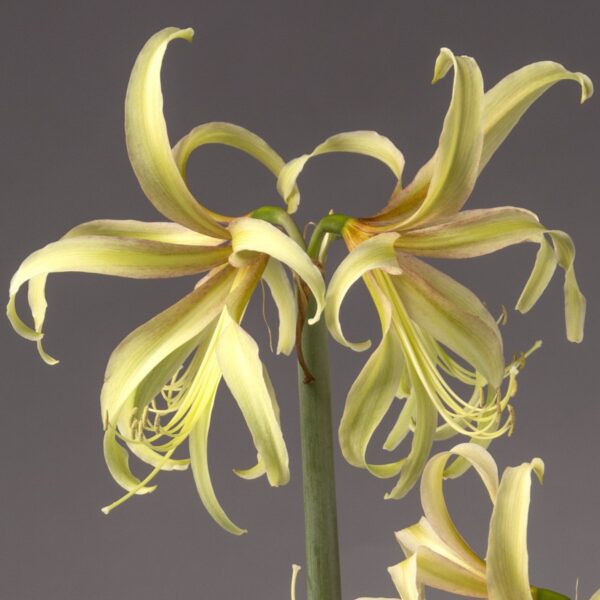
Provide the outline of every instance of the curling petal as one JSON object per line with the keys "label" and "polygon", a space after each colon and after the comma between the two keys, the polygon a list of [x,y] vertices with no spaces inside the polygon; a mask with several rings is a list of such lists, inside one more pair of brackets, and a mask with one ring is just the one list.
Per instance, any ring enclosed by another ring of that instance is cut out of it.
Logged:
{"label": "curling petal", "polygon": [[531,593],[528,570],[527,528],[531,483],[532,470],[542,482],[544,467],[542,460],[537,458],[530,463],[525,463],[517,467],[508,467],[503,474],[490,523],[487,557],[487,583],[490,600],[503,600],[509,597],[513,600],[531,600]]}
{"label": "curling petal", "polygon": [[217,357],[223,376],[241,411],[252,436],[256,449],[264,465],[269,482],[273,486],[283,485],[289,481],[288,456],[275,407],[276,403],[271,386],[266,380],[264,367],[259,357],[258,345],[231,317],[225,310],[223,326],[216,348]]}
{"label": "curling petal", "polygon": [[[354,131],[336,134],[317,146],[310,154],[306,154],[296,158],[287,163],[280,173],[277,186],[280,193],[287,202],[291,212],[295,212],[299,198],[296,194],[296,182],[306,163],[313,157],[328,153],[340,152],[360,154],[374,158],[384,163],[391,171],[398,182],[397,187],[399,189],[404,165],[404,156],[389,139],[373,131]],[[294,198],[298,199],[294,205]]]}
{"label": "curling petal", "polygon": [[279,261],[287,266],[303,280],[314,295],[317,305],[316,314],[307,321],[312,324],[319,320],[325,301],[325,285],[319,269],[315,266],[306,253],[296,242],[272,225],[262,220],[250,218],[239,218],[228,227],[232,235],[232,244],[234,253],[230,258],[230,262],[236,267],[245,263],[245,253],[263,253]]}
{"label": "curling petal", "polygon": [[290,354],[294,348],[296,333],[297,305],[296,298],[281,263],[271,257],[268,262],[263,274],[263,278],[270,290],[278,311],[279,319],[279,328],[277,349],[277,353]]}
{"label": "curling petal", "polygon": [[181,38],[191,41],[193,34],[193,29],[165,28],[151,37],[140,52],[133,68],[127,90],[125,105],[125,129],[128,154],[135,173],[143,190],[156,209],[168,218],[188,228],[213,237],[226,239],[228,235],[226,230],[214,220],[212,213],[198,203],[189,190],[177,166],[172,152],[164,117],[160,75],[163,58],[168,44],[174,39]]}
{"label": "curling petal", "polygon": [[[192,152],[200,146],[210,144],[220,144],[232,147],[244,152],[257,160],[277,177],[285,164],[282,158],[259,136],[242,127],[226,122],[211,122],[196,127],[180,140],[173,149],[174,158],[181,173],[185,178],[187,162]],[[288,195],[284,198],[288,205],[289,212],[294,213],[299,201],[299,192],[297,187],[293,186]],[[229,220],[226,216],[219,218]]]}
{"label": "curling petal", "polygon": [[351,286],[366,273],[375,269],[380,269],[390,273],[400,273],[394,246],[398,236],[392,233],[378,235],[364,242],[352,250],[349,254],[340,264],[333,275],[327,290],[325,316],[329,330],[334,339],[343,345],[357,351],[366,350],[370,345],[370,341],[355,343],[349,342],[345,337],[342,331],[339,316],[341,305],[346,294]]}

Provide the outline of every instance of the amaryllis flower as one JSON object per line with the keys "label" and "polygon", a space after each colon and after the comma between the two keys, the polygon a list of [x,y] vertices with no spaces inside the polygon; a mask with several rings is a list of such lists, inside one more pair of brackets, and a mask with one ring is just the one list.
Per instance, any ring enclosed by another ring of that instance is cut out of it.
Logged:
{"label": "amaryllis flower", "polygon": [[[407,559],[388,569],[402,600],[420,600],[424,598],[424,587],[431,587],[464,596],[494,600],[569,600],[566,596],[552,591],[531,586],[529,579],[527,540],[527,529],[532,472],[542,481],[545,465],[539,457],[515,467],[506,468],[500,480],[496,463],[488,451],[474,444],[465,443],[433,456],[426,465],[421,482],[421,499],[424,515],[419,522],[396,533],[396,537]],[[489,527],[486,558],[480,558],[460,534],[449,514],[443,492],[444,473],[448,461],[458,456],[472,465],[482,480],[493,506]],[[590,600],[600,600],[599,589]]]}
{"label": "amaryllis flower", "polygon": [[[339,320],[340,307],[349,288],[361,277],[368,289],[381,320],[382,339],[349,391],[339,431],[342,453],[352,465],[368,469],[378,477],[401,477],[388,497],[401,498],[417,481],[434,442],[460,433],[483,445],[513,428],[510,400],[516,390],[516,378],[527,352],[505,365],[502,338],[495,318],[470,290],[420,258],[464,259],[488,254],[514,244],[531,242],[539,246],[535,265],[515,308],[524,313],[532,308],[548,284],[558,264],[564,269],[567,339],[577,342],[582,339],[586,303],[574,277],[574,245],[566,233],[545,228],[531,211],[510,206],[487,209],[462,210],[475,185],[478,175],[530,105],[556,82],[567,79],[580,83],[583,102],[592,94],[592,83],[583,73],[571,73],[555,62],[537,62],[508,75],[486,93],[478,65],[471,57],[454,55],[449,49],[442,49],[435,64],[434,83],[454,69],[452,97],[435,153],[406,188],[400,184],[405,158],[390,140],[372,131],[359,131],[334,135],[307,154],[290,161],[279,175],[279,192],[296,200],[295,182],[309,158],[329,152],[352,152],[376,158],[388,166],[398,182],[385,209],[364,219],[330,214],[317,227],[325,234],[343,237],[350,252],[335,272],[328,288],[325,313],[331,334],[339,342],[355,350],[367,350],[370,342],[352,343],[345,338]],[[403,401],[402,410],[383,447],[394,451],[411,430],[414,434],[410,454],[399,460],[379,465],[368,463],[365,452],[374,432],[397,398]],[[447,474],[457,476],[467,465],[459,461]]]}
{"label": "amaryllis flower", "polygon": [[[70,230],[64,237],[31,254],[19,267],[10,284],[9,319],[18,333],[37,343],[43,359],[50,364],[56,362],[41,346],[46,306],[44,287],[49,273],[75,271],[134,278],[168,278],[206,273],[189,294],[128,335],[111,355],[101,396],[101,414],[105,430],[104,447],[106,462],[115,480],[128,492],[124,497],[102,510],[107,512],[128,497],[153,491],[150,481],[161,470],[185,469],[190,462],[200,497],[213,518],[227,530],[238,534],[244,531],[231,522],[215,497],[208,469],[207,442],[213,403],[222,376],[236,399],[251,434],[259,458],[255,467],[238,473],[247,478],[266,475],[271,486],[284,485],[289,480],[288,455],[280,427],[278,409],[270,380],[261,362],[256,342],[239,325],[254,289],[262,279],[268,284],[278,308],[280,320],[278,351],[289,354],[294,346],[296,320],[295,297],[282,265],[288,265],[304,282],[317,300],[317,311],[312,320],[318,319],[323,307],[325,289],[321,274],[303,250],[301,238],[294,240],[271,223],[247,216],[236,219],[209,211],[194,198],[185,182],[185,166],[190,153],[201,144],[216,143],[231,145],[251,155],[277,175],[284,162],[262,139],[240,127],[225,123],[209,123],[196,128],[171,149],[164,118],[160,77],[161,63],[168,43],[175,38],[191,39],[194,31],[169,28],[154,35],[141,50],[131,74],[125,105],[125,130],[129,157],[143,191],[168,222],[151,222],[102,220],[85,223]],[[27,281],[34,327],[27,326],[16,313],[16,294]],[[153,468],[142,481],[130,471],[128,451]],[[290,227],[285,210],[270,208],[261,213]],[[189,459],[175,454],[184,443],[189,443]]]}

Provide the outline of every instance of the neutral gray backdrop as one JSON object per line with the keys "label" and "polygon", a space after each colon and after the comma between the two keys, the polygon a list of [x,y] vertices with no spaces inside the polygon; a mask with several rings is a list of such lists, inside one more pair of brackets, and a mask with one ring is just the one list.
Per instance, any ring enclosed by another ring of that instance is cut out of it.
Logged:
{"label": "neutral gray backdrop", "polygon": [[[158,217],[139,189],[126,158],[122,127],[122,105],[130,69],[141,46],[152,33],[168,25],[195,27],[195,43],[174,42],[166,57],[164,75],[167,119],[173,141],[202,121],[225,120],[244,125],[265,137],[286,159],[306,151],[329,135],[342,130],[374,129],[390,137],[406,153],[407,181],[435,147],[450,93],[450,80],[429,86],[437,50],[443,45],[477,58],[488,86],[515,68],[539,59],[555,59],[600,81],[599,2],[386,1],[304,2],[257,1],[19,2],[3,0],[0,63],[2,219],[1,285],[4,291],[21,259],[79,222],[102,217],[154,220]],[[39,360],[33,345],[15,336],[5,320],[0,321],[2,363],[1,394],[0,597],[13,600],[213,598],[287,598],[291,563],[303,563],[301,484],[294,360],[271,356],[256,301],[246,323],[259,339],[278,393],[285,436],[291,453],[292,482],[281,490],[235,478],[230,469],[251,464],[253,452],[238,411],[225,389],[219,392],[209,446],[216,490],[230,516],[251,532],[238,539],[218,529],[196,498],[191,473],[161,474],[155,494],[133,499],[106,518],[98,510],[121,494],[103,465],[98,397],[106,361],[112,349],[129,331],[177,299],[193,284],[190,280],[143,282],[78,275],[57,275],[50,280],[46,347],[62,360],[50,369]],[[529,533],[532,581],[573,595],[577,576],[584,600],[600,583],[598,442],[599,258],[597,246],[600,102],[596,97],[581,108],[576,84],[562,82],[535,105],[485,171],[470,201],[470,208],[512,204],[538,211],[546,225],[571,232],[578,249],[577,270],[589,307],[585,342],[578,346],[565,342],[560,275],[530,316],[511,315],[505,334],[507,357],[543,336],[544,346],[528,364],[520,380],[515,434],[491,446],[501,467],[542,456],[548,464],[544,487],[535,485]],[[344,598],[395,595],[385,568],[402,558],[392,533],[421,516],[416,489],[401,503],[381,499],[392,483],[378,481],[337,458]],[[382,166],[351,155],[315,159],[302,177],[301,223],[317,218],[330,209],[366,215],[383,205],[393,182]],[[192,189],[205,204],[232,215],[277,200],[271,177],[249,159],[229,150],[211,147],[194,154],[189,170]],[[445,267],[479,294],[494,311],[513,305],[532,263],[535,249],[523,246],[494,256]],[[490,507],[477,478],[471,475],[448,485],[451,507],[463,532],[482,553]],[[345,394],[366,357],[331,345],[335,419],[339,420]],[[353,291],[344,315],[350,335],[377,336],[377,323],[365,292]],[[343,255],[341,247],[333,252],[333,263]]]}

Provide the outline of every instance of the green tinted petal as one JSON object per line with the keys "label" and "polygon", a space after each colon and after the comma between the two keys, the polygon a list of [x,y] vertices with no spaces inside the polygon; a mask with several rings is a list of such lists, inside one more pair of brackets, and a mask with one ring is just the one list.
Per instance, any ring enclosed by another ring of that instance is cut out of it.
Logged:
{"label": "green tinted petal", "polygon": [[252,436],[254,444],[266,470],[267,477],[272,486],[283,485],[289,481],[288,456],[279,423],[278,416],[274,408],[276,402],[270,385],[265,380],[263,363],[260,361],[257,343],[225,311],[223,327],[216,348],[218,361],[226,383],[237,402]]}
{"label": "green tinted petal", "polygon": [[439,81],[453,66],[454,76],[452,99],[444,123],[437,150],[434,156],[433,169],[426,196],[416,211],[401,224],[403,228],[414,224],[457,213],[467,200],[474,186],[477,177],[483,140],[482,126],[483,80],[477,64],[472,58],[465,56],[455,56],[448,48],[443,48],[436,61],[433,82]]}
{"label": "green tinted petal", "polygon": [[523,209],[512,207],[500,207],[489,209],[465,210],[455,215],[438,220],[435,224],[401,233],[395,245],[401,251],[421,256],[440,258],[470,258],[495,252],[508,246],[529,241],[539,242],[545,229],[539,222],[535,214]]}
{"label": "green tinted petal", "polygon": [[530,275],[518,300],[515,309],[522,313],[528,312],[537,302],[547,287],[556,269],[557,263],[556,257],[552,247],[543,236],[540,241],[540,246],[536,256],[534,267]]}
{"label": "green tinted petal", "polygon": [[536,458],[530,463],[525,463],[517,467],[510,467],[505,470],[502,477],[490,523],[487,556],[487,582],[490,600],[504,600],[509,597],[513,600],[531,600],[531,594],[528,570],[527,529],[532,471],[542,480],[544,468],[543,462]]}
{"label": "green tinted petal", "polygon": [[364,242],[350,252],[348,256],[341,262],[333,275],[327,290],[325,316],[331,335],[341,344],[358,351],[366,350],[370,345],[370,341],[355,343],[349,342],[345,337],[342,331],[339,316],[341,305],[346,294],[352,285],[366,273],[374,269],[381,269],[391,273],[400,273],[397,261],[394,245],[398,234],[381,234]]}
{"label": "green tinted petal", "polygon": [[212,483],[208,463],[208,435],[215,396],[221,375],[215,353],[210,352],[203,367],[203,377],[201,405],[197,415],[197,420],[189,435],[189,446],[192,472],[201,501],[212,518],[225,530],[235,535],[241,535],[247,531],[240,528],[232,522],[221,506],[217,498]]}
{"label": "green tinted petal", "polygon": [[[280,193],[290,207],[290,212],[295,212],[299,197],[295,197],[296,187],[296,182],[306,163],[313,157],[324,154],[341,152],[358,154],[372,157],[384,163],[392,172],[398,182],[399,187],[404,165],[404,156],[389,139],[373,131],[354,131],[337,134],[329,138],[319,145],[309,154],[302,155],[288,162],[280,173],[277,186]],[[294,205],[294,198],[297,198],[296,205]]]}
{"label": "green tinted petal", "polygon": [[581,103],[586,100],[593,94],[593,86],[591,81],[585,74],[568,72],[561,64],[549,61],[544,61],[528,65],[508,75],[486,93],[484,100],[484,142],[479,169],[481,171],[529,107],[546,91],[556,83],[563,80],[573,80],[579,83],[581,87]]}
{"label": "green tinted petal", "polygon": [[[26,281],[52,273],[73,271],[136,278],[154,278],[175,277],[199,273],[226,262],[231,251],[228,247],[209,247],[168,244],[152,241],[102,236],[88,236],[82,237],[64,238],[48,245],[30,255],[21,265],[11,280],[7,313],[14,328],[23,335],[27,334],[28,339],[39,339],[40,333],[30,329],[21,321],[16,312],[15,299],[18,290]],[[35,310],[38,322],[36,326],[41,328],[45,311],[44,280],[39,278],[29,293],[30,302]]]}
{"label": "green tinted petal", "polygon": [[218,316],[228,295],[234,274],[232,269],[227,268],[220,271],[178,302],[135,330],[121,342],[113,352],[107,366],[104,384],[101,395],[101,413],[104,422],[114,423],[120,411],[127,399],[150,372],[163,360],[173,352],[194,338]]}
{"label": "green tinted petal", "polygon": [[[360,468],[369,468],[366,458],[367,447],[373,434],[390,408],[399,385],[402,369],[402,349],[394,331],[390,326],[391,322],[390,309],[388,304],[386,318],[382,324],[383,334],[381,343],[371,355],[352,386],[347,397],[339,429],[339,439],[343,455],[350,464]],[[393,472],[389,476],[397,474]]]}
{"label": "green tinted petal", "polygon": [[424,585],[454,593],[471,597],[487,597],[484,566],[476,567],[465,561],[457,554],[440,538],[426,519],[422,517],[419,522],[396,533],[396,538],[406,556],[413,557],[416,562],[416,579],[418,585]]}
{"label": "green tinted petal", "polygon": [[[173,150],[174,158],[181,173],[185,178],[187,163],[190,155],[198,147],[209,144],[220,144],[232,147],[246,153],[260,162],[277,177],[285,164],[283,160],[262,138],[242,127],[224,122],[211,122],[199,126],[193,129],[177,143]],[[299,192],[297,187],[293,187],[285,199],[289,207],[289,211],[294,213],[299,201]]]}
{"label": "green tinted petal", "polygon": [[499,388],[504,375],[504,365],[502,339],[495,320],[476,296],[465,287],[435,268],[411,256],[398,254],[398,263],[402,271],[402,275],[392,278],[395,287],[411,318],[423,329],[475,367],[493,388]]}
{"label": "green tinted petal", "polygon": [[211,213],[197,202],[189,190],[178,168],[172,153],[163,112],[163,98],[161,88],[161,66],[168,43],[177,38],[192,39],[193,29],[166,28],[150,38],[139,54],[132,71],[125,100],[125,129],[128,154],[133,168],[143,190],[156,209],[171,220],[201,233],[218,238],[228,238],[227,231],[213,219]]}
{"label": "green tinted petal", "polygon": [[83,223],[75,227],[66,233],[64,237],[99,236],[106,236],[154,241],[174,244],[208,246],[215,246],[223,243],[223,239],[213,237],[196,232],[176,223],[168,222],[146,222],[134,220],[120,220],[102,219]]}
{"label": "green tinted petal", "polygon": [[558,263],[565,272],[564,290],[565,316],[567,339],[573,342],[581,342],[583,338],[586,307],[586,300],[579,288],[575,275],[574,265],[575,255],[575,247],[569,235],[561,231],[549,231],[554,246],[556,258]]}
{"label": "green tinted petal", "polygon": [[317,307],[315,315],[308,320],[309,324],[315,323],[320,317],[325,301],[325,285],[320,271],[313,263],[306,253],[296,242],[272,225],[262,220],[250,218],[239,218],[228,227],[232,235],[232,244],[234,252],[229,261],[235,266],[239,266],[245,263],[245,254],[257,252],[265,254],[281,262],[297,274],[306,284],[316,299]]}
{"label": "green tinted petal", "polygon": [[140,486],[141,482],[138,478],[133,475],[129,467],[129,457],[127,451],[117,442],[115,429],[112,427],[108,427],[104,434],[104,440],[103,444],[105,461],[112,476],[117,483],[127,491],[131,491],[137,489],[136,494],[140,495],[149,493],[155,490],[157,486]]}
{"label": "green tinted petal", "polygon": [[389,572],[402,600],[421,600],[422,596],[419,592],[417,580],[417,557],[414,555],[404,561],[387,569]]}
{"label": "green tinted petal", "polygon": [[486,450],[475,444],[464,443],[456,446],[450,451],[439,453],[430,459],[423,473],[421,484],[421,501],[425,516],[438,536],[467,564],[473,569],[485,572],[484,562],[470,547],[465,541],[456,528],[448,512],[443,493],[444,472],[448,461],[451,457],[456,455],[462,457],[470,462],[480,476],[492,501],[495,501],[498,488],[498,476],[496,464],[491,456]]}
{"label": "green tinted petal", "polygon": [[412,378],[415,407],[414,412],[415,423],[411,449],[403,464],[399,479],[393,489],[385,495],[385,499],[401,499],[411,490],[418,480],[429,457],[433,443],[437,420],[437,411],[417,377]]}
{"label": "green tinted petal", "polygon": [[268,262],[263,275],[263,279],[267,284],[270,290],[278,311],[279,319],[279,327],[277,353],[290,354],[294,348],[296,335],[297,306],[296,297],[283,268],[280,262],[271,258]]}

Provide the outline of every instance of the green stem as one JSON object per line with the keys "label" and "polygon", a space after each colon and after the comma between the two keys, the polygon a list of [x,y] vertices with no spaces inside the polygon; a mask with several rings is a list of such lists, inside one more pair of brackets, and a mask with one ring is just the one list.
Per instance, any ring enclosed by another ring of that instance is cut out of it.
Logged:
{"label": "green stem", "polygon": [[546,589],[542,588],[531,587],[533,600],[570,600],[568,596]]}
{"label": "green stem", "polygon": [[305,242],[303,237],[295,222],[289,214],[285,210],[280,207],[267,205],[259,208],[253,211],[250,216],[254,218],[264,220],[275,225],[281,226],[295,242],[299,244],[304,250],[306,247]]}
{"label": "green stem", "polygon": [[[307,600],[341,600],[341,590],[339,560],[335,482],[330,387],[327,341],[327,329],[323,318],[314,325],[304,324],[301,342],[302,351],[306,365],[314,378],[310,383],[305,383],[305,373],[302,367],[298,369],[300,404],[305,530]],[[307,314],[314,314],[314,300],[310,300]]]}

